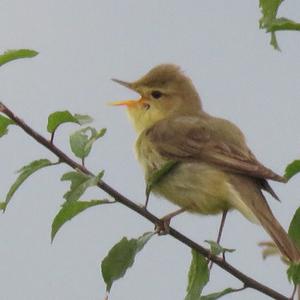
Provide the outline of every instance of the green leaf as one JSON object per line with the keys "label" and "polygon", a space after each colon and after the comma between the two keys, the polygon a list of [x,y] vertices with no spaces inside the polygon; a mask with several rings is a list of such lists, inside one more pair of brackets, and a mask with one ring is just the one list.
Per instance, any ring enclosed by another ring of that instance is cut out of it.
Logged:
{"label": "green leaf", "polygon": [[207,284],[209,280],[209,276],[208,263],[206,259],[201,255],[194,250],[192,250],[192,259],[188,275],[188,279],[187,294],[185,298],[185,300],[199,300],[203,289],[206,284]]}
{"label": "green leaf", "polygon": [[225,295],[235,292],[236,292],[236,290],[231,288],[228,288],[224,289],[225,290],[219,292],[213,293],[206,295],[200,297],[200,300],[215,300],[220,298]]}
{"label": "green leaf", "polygon": [[162,167],[151,174],[147,180],[146,193],[146,197],[148,198],[153,187],[169,173],[178,163],[177,161],[173,161],[173,160],[165,163]]}
{"label": "green leaf", "polygon": [[289,226],[288,233],[289,236],[293,241],[299,250],[300,248],[300,206],[296,211]]}
{"label": "green leaf", "polygon": [[[75,132],[70,136],[70,144],[72,152],[74,153],[76,157],[83,159],[88,156],[91,150],[92,146],[94,142],[105,134],[106,130],[105,128],[104,128],[99,131],[98,131],[94,128],[90,127],[86,127]],[[86,133],[88,132],[89,134]]]}
{"label": "green leaf", "polygon": [[210,240],[206,240],[204,241],[210,245],[210,249],[212,254],[217,256],[218,255],[222,253],[229,252],[231,253],[235,251],[235,249],[233,249],[223,248],[221,245],[214,241]]}
{"label": "green leaf", "polygon": [[76,157],[78,157],[82,159],[86,157],[89,153],[90,152],[85,151],[85,147],[89,140],[89,136],[86,134],[85,133],[87,130],[87,128],[83,128],[85,129],[82,129],[73,133],[70,137],[70,144],[72,152],[74,153]]}
{"label": "green leaf", "polygon": [[35,51],[28,49],[21,49],[17,50],[9,50],[0,55],[0,66],[1,66],[13,60],[24,58],[30,58],[35,56],[39,53]]}
{"label": "green leaf", "polygon": [[9,125],[12,125],[16,123],[10,119],[5,117],[1,115],[0,116],[0,137],[5,136],[3,135],[7,134],[8,130],[9,129],[7,129]]}
{"label": "green leaf", "polygon": [[285,18],[277,18],[278,7],[282,4],[283,0],[260,0],[259,3],[262,12],[262,16],[260,20],[259,19],[259,24],[260,28],[267,30],[265,31],[271,33],[271,40],[270,44],[277,50],[280,50],[277,41],[275,32],[282,30],[300,30],[300,23],[295,22],[292,20]]}
{"label": "green leaf", "polygon": [[76,119],[78,124],[81,125],[87,124],[92,122],[93,120],[93,118],[88,115],[76,114],[74,114],[74,118]]}
{"label": "green leaf", "polygon": [[260,22],[260,27],[263,28],[268,28],[268,26],[270,26],[276,17],[277,13],[279,7],[283,1],[284,0],[261,0],[259,1],[259,5],[260,7],[262,12],[262,16],[259,22]]}
{"label": "green leaf", "polygon": [[288,280],[296,285],[300,283],[300,263],[294,263],[292,262],[289,267],[287,271]]}
{"label": "green leaf", "polygon": [[51,238],[51,242],[53,242],[54,238],[61,227],[68,221],[85,210],[91,207],[103,204],[111,203],[109,201],[105,200],[92,200],[90,201],[74,201],[72,202],[68,201],[63,204],[62,207],[58,213],[55,217],[52,224]]}
{"label": "green leaf", "polygon": [[39,170],[46,167],[57,164],[53,163],[47,159],[39,159],[41,160],[36,160],[25,166],[21,168],[18,172],[20,174],[9,190],[6,197],[5,202],[5,207],[2,209],[4,210],[9,202],[16,191],[27,178],[34,173]]}
{"label": "green leaf", "polygon": [[90,116],[86,115],[75,114],[73,115],[68,111],[58,111],[49,115],[48,119],[47,130],[50,134],[56,131],[57,127],[64,123],[75,123],[81,125],[92,122],[93,120]]}
{"label": "green leaf", "polygon": [[86,144],[84,148],[85,151],[89,153],[91,149],[94,142],[100,138],[103,137],[106,132],[106,128],[102,128],[101,130],[97,132],[98,131],[93,132],[92,136],[90,138]]}
{"label": "green leaf", "polygon": [[286,18],[277,18],[271,23],[269,27],[269,31],[275,31],[290,30],[299,31],[300,29],[300,23],[298,23]]}
{"label": "green leaf", "polygon": [[287,166],[285,171],[285,175],[284,175],[288,180],[290,179],[298,173],[300,172],[300,160],[295,160]]}
{"label": "green leaf", "polygon": [[103,260],[101,264],[101,269],[103,278],[106,284],[106,290],[109,292],[111,289],[113,282],[123,277],[127,271],[133,264],[136,256],[138,252],[142,250],[145,245],[155,233],[149,232],[144,234],[137,239],[131,239],[129,240],[125,237],[120,241],[110,250],[108,254]]}
{"label": "green leaf", "polygon": [[79,199],[83,194],[89,187],[96,186],[100,179],[103,177],[104,173],[103,171],[101,172],[96,176],[91,176],[78,172],[73,171],[66,173],[62,176],[61,181],[70,181],[71,183],[70,190],[62,196],[66,199],[66,200],[71,202],[79,200]]}

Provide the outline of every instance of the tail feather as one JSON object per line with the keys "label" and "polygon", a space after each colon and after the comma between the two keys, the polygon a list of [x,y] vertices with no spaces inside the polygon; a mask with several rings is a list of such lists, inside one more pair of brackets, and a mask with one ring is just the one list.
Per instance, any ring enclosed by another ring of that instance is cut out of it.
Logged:
{"label": "tail feather", "polygon": [[286,232],[280,224],[273,215],[271,211],[268,212],[270,213],[266,214],[257,213],[257,217],[263,227],[267,232],[273,240],[282,254],[287,257],[290,261],[298,261],[300,258],[300,253],[299,251],[291,240]]}
{"label": "tail feather", "polygon": [[300,261],[300,251],[289,237],[287,233],[280,224],[274,216],[264,196],[261,191],[261,185],[258,185],[256,181],[248,177],[239,175],[231,175],[231,183],[239,194],[241,199],[252,212],[265,230],[270,236],[273,240],[282,254],[292,261]]}

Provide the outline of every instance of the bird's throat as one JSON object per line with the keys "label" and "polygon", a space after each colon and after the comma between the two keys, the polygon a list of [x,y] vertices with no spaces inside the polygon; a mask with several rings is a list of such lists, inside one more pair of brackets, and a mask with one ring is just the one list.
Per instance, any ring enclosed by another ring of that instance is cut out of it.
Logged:
{"label": "bird's throat", "polygon": [[166,116],[163,111],[158,110],[151,106],[148,108],[139,105],[135,106],[129,106],[127,107],[127,111],[129,118],[133,125],[133,126],[138,134],[139,134],[146,129],[149,128],[159,121],[165,118]]}

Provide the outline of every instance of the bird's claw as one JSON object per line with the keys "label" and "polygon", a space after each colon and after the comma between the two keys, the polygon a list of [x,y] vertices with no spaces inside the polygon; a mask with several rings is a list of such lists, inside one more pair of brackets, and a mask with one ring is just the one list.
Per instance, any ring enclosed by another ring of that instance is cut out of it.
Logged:
{"label": "bird's claw", "polygon": [[162,217],[155,225],[155,232],[159,235],[165,235],[169,234],[170,228],[170,224],[171,218],[169,217]]}

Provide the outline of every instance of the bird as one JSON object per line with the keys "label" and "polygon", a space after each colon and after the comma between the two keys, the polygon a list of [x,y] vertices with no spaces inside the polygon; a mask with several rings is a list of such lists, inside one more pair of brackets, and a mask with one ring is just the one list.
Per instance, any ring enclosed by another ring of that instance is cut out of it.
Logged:
{"label": "bird", "polygon": [[136,100],[115,101],[111,104],[126,106],[128,115],[137,133],[137,139],[135,145],[136,155],[144,171],[146,183],[152,175],[169,162],[175,162],[174,166],[154,185],[151,192],[165,198],[181,208],[167,215],[164,220],[170,221],[172,217],[184,211],[206,215],[223,214],[217,243],[220,239],[227,212],[234,209],[238,210],[251,222],[260,224],[273,240],[282,254],[291,261],[297,261],[300,257],[300,252],[273,214],[262,191],[266,191],[278,200],[277,196],[267,181],[287,182],[285,178],[277,174],[259,162],[247,145],[245,137],[241,130],[234,124],[228,120],[210,115],[203,108],[201,99],[191,79],[183,72],[179,66],[172,64],[160,64],[152,69],[138,80],[130,82],[117,79],[112,80],[139,94],[140,98]]}

